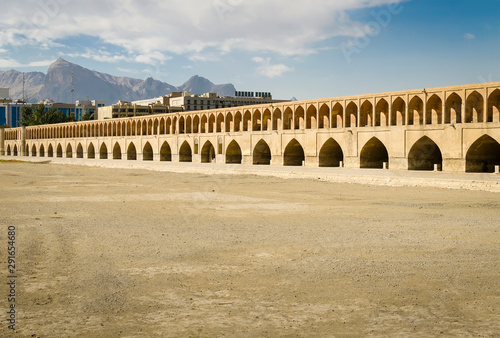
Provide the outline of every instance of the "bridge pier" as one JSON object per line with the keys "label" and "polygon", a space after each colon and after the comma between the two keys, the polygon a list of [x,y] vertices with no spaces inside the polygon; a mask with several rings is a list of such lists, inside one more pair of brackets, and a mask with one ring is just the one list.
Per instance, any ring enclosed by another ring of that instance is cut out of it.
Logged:
{"label": "bridge pier", "polygon": [[389,160],[389,169],[392,170],[399,170],[404,171],[408,170],[408,159],[403,157],[390,157]]}
{"label": "bridge pier", "polygon": [[443,158],[442,165],[442,171],[445,172],[465,172],[466,168],[466,163],[465,159],[449,158]]}
{"label": "bridge pier", "polygon": [[251,155],[242,155],[242,164],[247,165],[252,165],[253,163],[253,156]]}
{"label": "bridge pier", "polygon": [[306,156],[305,159],[305,166],[308,167],[319,167],[319,157],[315,156]]}

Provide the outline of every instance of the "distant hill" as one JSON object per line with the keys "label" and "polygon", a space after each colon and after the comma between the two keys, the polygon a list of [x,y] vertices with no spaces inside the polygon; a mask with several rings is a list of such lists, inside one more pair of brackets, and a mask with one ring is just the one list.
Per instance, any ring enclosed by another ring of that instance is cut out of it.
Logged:
{"label": "distant hill", "polygon": [[[30,72],[24,74],[25,84],[25,95],[29,102],[36,102],[47,99],[51,99],[57,102],[71,103],[71,86],[72,70],[74,74],[74,100],[83,99],[105,100],[107,104],[114,104],[120,100],[131,101],[158,97],[177,91],[189,91],[193,94],[202,94],[206,92],[214,92],[221,96],[233,96],[236,88],[231,84],[216,85],[205,78],[196,75],[180,86],[175,86],[150,78],[143,80],[126,77],[118,77],[103,73],[93,71],[59,58],[49,68],[46,75],[40,72]],[[15,70],[0,72],[0,87],[11,88],[10,92],[12,99],[22,99],[23,73]]]}

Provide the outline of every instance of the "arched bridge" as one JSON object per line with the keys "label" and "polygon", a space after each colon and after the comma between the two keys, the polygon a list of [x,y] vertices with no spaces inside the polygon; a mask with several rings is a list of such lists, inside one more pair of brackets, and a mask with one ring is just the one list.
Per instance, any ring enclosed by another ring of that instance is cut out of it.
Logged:
{"label": "arched bridge", "polygon": [[0,135],[0,154],[10,156],[63,157],[73,158],[189,162],[267,165],[284,165],[361,168],[387,168],[393,170],[440,170],[454,172],[493,172],[500,162],[500,82],[405,91],[260,105],[119,119],[93,121],[4,129]]}

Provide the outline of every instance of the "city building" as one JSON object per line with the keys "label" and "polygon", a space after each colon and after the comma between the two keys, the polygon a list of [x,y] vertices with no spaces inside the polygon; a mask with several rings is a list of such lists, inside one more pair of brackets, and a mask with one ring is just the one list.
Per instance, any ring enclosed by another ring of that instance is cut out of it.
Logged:
{"label": "city building", "polygon": [[117,118],[131,117],[151,115],[156,114],[165,114],[171,112],[169,107],[158,101],[144,105],[139,104],[130,102],[123,101],[119,101],[117,104],[109,106],[102,106],[98,108],[98,120]]}
{"label": "city building", "polygon": [[168,104],[172,107],[179,107],[186,111],[206,110],[226,108],[262,104],[287,102],[289,100],[273,100],[271,93],[257,92],[258,93],[250,92],[236,91],[234,97],[220,97],[215,93],[207,93],[200,95],[194,95],[189,92],[174,92],[168,96]]}
{"label": "city building", "polygon": [[21,100],[13,101],[9,99],[0,99],[0,126],[9,126],[14,128],[19,126],[18,123],[20,119],[21,113],[21,108],[28,104]]}

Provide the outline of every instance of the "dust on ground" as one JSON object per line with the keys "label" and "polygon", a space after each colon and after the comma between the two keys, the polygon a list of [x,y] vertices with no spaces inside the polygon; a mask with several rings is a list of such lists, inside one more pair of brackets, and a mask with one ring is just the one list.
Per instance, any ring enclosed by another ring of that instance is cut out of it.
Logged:
{"label": "dust on ground", "polygon": [[4,320],[0,328],[0,336],[39,337],[208,337],[221,336],[234,337],[319,336],[343,337],[434,336],[491,337],[500,335],[500,193],[409,187],[405,188],[333,183],[310,180],[293,180],[245,175],[204,175],[27,163],[0,163],[0,220],[2,319],[7,315],[7,226],[16,226],[17,272],[17,335],[8,330]]}

